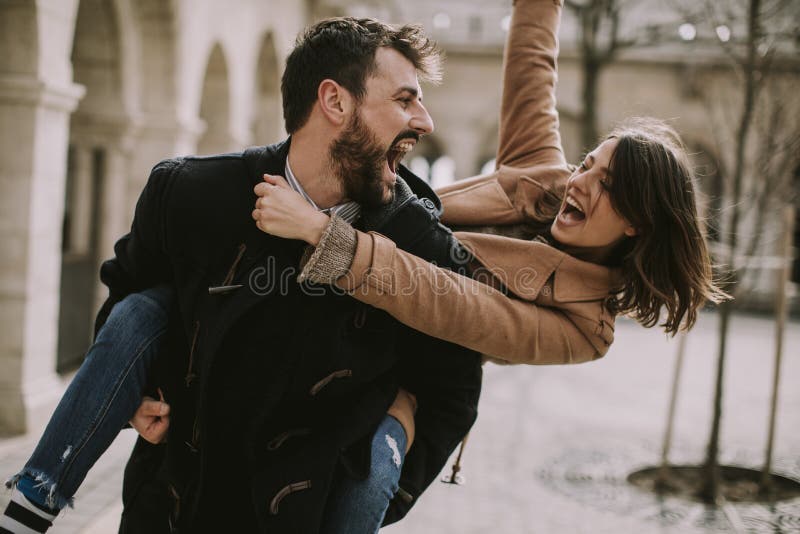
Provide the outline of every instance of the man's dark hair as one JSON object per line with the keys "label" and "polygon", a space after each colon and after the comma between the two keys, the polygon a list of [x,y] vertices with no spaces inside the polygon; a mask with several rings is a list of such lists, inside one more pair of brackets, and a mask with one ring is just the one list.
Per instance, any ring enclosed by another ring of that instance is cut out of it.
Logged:
{"label": "man's dark hair", "polygon": [[365,94],[366,78],[376,71],[375,53],[379,47],[389,47],[399,52],[413,64],[421,80],[435,82],[439,81],[442,54],[436,43],[425,36],[420,25],[391,26],[372,19],[359,19],[347,17],[326,19],[312,26],[298,36],[293,50],[288,56],[281,86],[286,131],[291,134],[303,126],[307,121],[316,99],[319,85],[324,79],[332,79],[344,87],[360,102]]}

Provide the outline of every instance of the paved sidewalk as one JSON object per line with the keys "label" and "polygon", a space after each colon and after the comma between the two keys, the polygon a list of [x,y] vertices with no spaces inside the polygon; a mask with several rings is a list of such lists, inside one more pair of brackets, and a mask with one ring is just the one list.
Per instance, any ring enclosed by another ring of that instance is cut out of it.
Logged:
{"label": "paved sidewalk", "polygon": [[[630,487],[624,479],[632,470],[655,463],[659,456],[676,343],[655,330],[646,330],[625,319],[617,325],[617,341],[607,357],[591,364],[557,367],[487,366],[479,418],[464,454],[465,487],[435,483],[405,520],[382,531],[388,534],[571,534],[636,533],[681,534],[723,532],[800,533],[800,498],[772,508],[736,505],[721,513],[673,499],[660,500]],[[762,465],[773,360],[773,327],[768,319],[749,317],[734,318],[727,371],[722,441],[723,461],[752,468]],[[716,343],[716,315],[705,314],[689,338],[678,409],[673,461],[691,463],[701,462],[708,433]],[[76,497],[76,509],[63,514],[51,531],[57,534],[105,534],[116,532],[121,508],[119,496],[123,468],[135,436],[126,430],[93,470]],[[800,347],[800,323],[792,322],[787,330],[775,462],[778,472],[800,480]],[[31,436],[0,441],[0,474],[7,475],[20,468],[33,446]],[[9,494],[0,491],[0,503],[4,506]]]}
{"label": "paved sidewalk", "polygon": [[[800,533],[800,499],[778,505],[772,511],[763,506],[731,506],[725,514],[673,499],[659,499],[633,488],[625,481],[628,473],[659,460],[676,344],[657,331],[645,329],[626,319],[617,324],[615,345],[606,357],[596,362],[572,367],[509,367],[487,366],[479,417],[464,454],[465,487],[435,483],[405,521],[384,530],[388,534],[516,534],[520,533],[553,534],[676,534],[730,532]],[[774,332],[770,320],[737,316],[733,321],[727,370],[722,439],[723,462],[758,468],[763,462],[773,358]],[[689,338],[678,405],[672,462],[699,463],[703,458],[711,417],[717,317],[705,313]],[[800,357],[800,323],[789,323],[785,344],[775,466],[779,472],[800,480]]]}
{"label": "paved sidewalk", "polygon": [[[48,532],[55,534],[109,534],[117,531],[122,508],[121,501],[121,488],[124,467],[136,438],[134,430],[124,430],[90,472],[75,497],[75,508],[62,511],[54,525]],[[0,475],[4,480],[21,469],[35,446],[38,436],[27,435],[10,439],[0,440]],[[3,487],[0,493],[0,505],[4,510],[11,493]]]}

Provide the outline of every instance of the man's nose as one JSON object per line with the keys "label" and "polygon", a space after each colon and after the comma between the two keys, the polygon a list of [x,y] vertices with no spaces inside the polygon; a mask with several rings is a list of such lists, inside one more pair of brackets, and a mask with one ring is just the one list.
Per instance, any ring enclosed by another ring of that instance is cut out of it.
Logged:
{"label": "man's nose", "polygon": [[411,128],[421,135],[431,134],[434,130],[434,124],[432,119],[426,108],[420,104],[418,110],[412,117],[409,123],[410,128]]}

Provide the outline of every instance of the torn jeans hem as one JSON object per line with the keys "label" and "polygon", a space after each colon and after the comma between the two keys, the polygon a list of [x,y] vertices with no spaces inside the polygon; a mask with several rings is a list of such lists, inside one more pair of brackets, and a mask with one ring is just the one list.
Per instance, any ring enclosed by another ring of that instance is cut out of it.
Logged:
{"label": "torn jeans hem", "polygon": [[36,481],[34,486],[40,494],[45,494],[45,506],[52,509],[62,510],[68,506],[74,509],[74,497],[66,497],[59,493],[57,489],[57,483],[52,481],[52,478],[43,471],[26,468],[21,471],[7,480],[4,485],[10,489],[14,488],[22,477],[27,476]]}

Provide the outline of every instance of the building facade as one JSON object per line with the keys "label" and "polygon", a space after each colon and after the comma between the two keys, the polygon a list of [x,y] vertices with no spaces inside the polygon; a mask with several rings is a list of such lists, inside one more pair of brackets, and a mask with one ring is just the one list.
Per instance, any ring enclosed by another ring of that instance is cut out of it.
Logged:
{"label": "building facade", "polygon": [[180,154],[221,152],[282,138],[279,87],[280,65],[295,36],[310,17],[303,2],[231,0],[6,0],[0,4],[0,267],[0,370],[0,433],[16,433],[41,425],[65,387],[59,371],[75,367],[91,339],[93,314],[106,295],[96,278],[100,262],[113,254],[113,242],[127,231],[135,202],[151,168],[158,160]]}
{"label": "building facade", "polygon": [[[100,263],[113,254],[113,242],[128,230],[136,200],[153,165],[161,159],[182,154],[211,154],[275,141],[283,137],[279,84],[283,61],[299,29],[321,16],[347,14],[423,24],[448,52],[443,84],[424,88],[425,102],[436,123],[436,131],[417,147],[408,163],[439,186],[491,167],[497,142],[502,53],[511,7],[507,0],[436,0],[432,2],[225,0],[6,0],[0,4],[0,357],[0,434],[17,433],[40,427],[62,392],[69,373],[81,360],[91,338],[94,313],[107,294],[97,278]],[[716,59],[692,60],[683,49],[664,47],[621,55],[600,77],[598,123],[602,131],[628,115],[649,115],[672,120],[697,155],[700,164],[715,167],[715,137],[700,90],[713,73]],[[563,140],[570,161],[577,161],[585,147],[580,146],[582,72],[575,39],[576,21],[564,14],[558,94]],[[701,186],[712,196],[722,195],[711,174]],[[767,301],[770,290],[762,283]]]}

